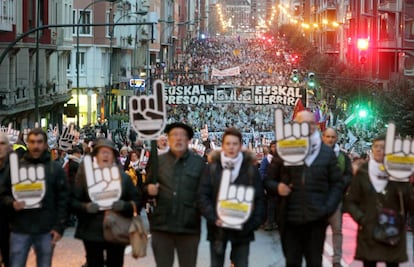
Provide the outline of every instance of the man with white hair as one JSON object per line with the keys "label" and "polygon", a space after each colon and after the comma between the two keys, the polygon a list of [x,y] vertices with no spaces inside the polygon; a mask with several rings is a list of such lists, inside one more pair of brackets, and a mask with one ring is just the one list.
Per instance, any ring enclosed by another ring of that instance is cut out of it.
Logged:
{"label": "man with white hair", "polygon": [[[337,143],[338,138],[337,133],[334,128],[326,128],[322,135],[322,142],[332,148],[336,155],[338,160],[338,166],[340,169],[345,187],[345,188],[350,184],[352,176],[352,165],[349,157],[342,151]],[[342,205],[340,204],[335,212],[329,219],[329,224],[332,230],[333,250],[334,253],[333,258],[333,267],[341,267],[342,249]]]}

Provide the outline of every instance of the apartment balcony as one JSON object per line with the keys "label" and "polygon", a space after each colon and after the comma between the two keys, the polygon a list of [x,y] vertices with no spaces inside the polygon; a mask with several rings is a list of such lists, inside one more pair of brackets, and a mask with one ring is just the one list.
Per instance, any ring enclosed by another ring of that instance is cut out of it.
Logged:
{"label": "apartment balcony", "polygon": [[406,48],[408,50],[412,51],[413,54],[414,52],[414,35],[409,35],[411,36],[406,36],[406,38],[404,40],[404,48]]}
{"label": "apartment balcony", "polygon": [[414,68],[412,69],[404,69],[404,76],[410,77],[414,78]]}
{"label": "apartment balcony", "polygon": [[0,29],[1,31],[5,31],[12,32],[13,30],[13,17],[11,17],[1,16],[1,13],[0,15]]}
{"label": "apartment balcony", "polygon": [[378,40],[378,47],[380,47],[386,49],[388,48],[391,49],[395,50],[395,48],[401,47],[401,42],[397,41],[398,40],[394,38],[392,39],[382,39]]}
{"label": "apartment balcony", "polygon": [[[34,110],[35,106],[35,97],[28,95],[28,88],[18,88],[16,91],[10,92],[5,91],[0,93],[0,109],[2,114],[7,116],[8,115],[14,114],[26,111]],[[71,98],[70,90],[61,91],[57,91],[53,88],[48,89],[46,88],[40,88],[39,96],[38,101],[39,107],[44,107],[51,106],[69,101]]]}
{"label": "apartment balcony", "polygon": [[380,0],[378,7],[378,11],[396,12],[401,11],[399,10],[398,9],[397,0]]}
{"label": "apartment balcony", "polygon": [[411,78],[414,78],[414,49],[412,46],[411,49],[404,52],[404,75]]}
{"label": "apartment balcony", "polygon": [[321,51],[323,54],[334,55],[338,55],[339,53],[339,45],[325,44],[321,49]]}
{"label": "apartment balcony", "polygon": [[328,10],[336,10],[337,8],[337,6],[336,1],[332,0],[327,0],[329,1],[323,1],[323,3],[316,8],[316,13],[320,13],[325,11]]}

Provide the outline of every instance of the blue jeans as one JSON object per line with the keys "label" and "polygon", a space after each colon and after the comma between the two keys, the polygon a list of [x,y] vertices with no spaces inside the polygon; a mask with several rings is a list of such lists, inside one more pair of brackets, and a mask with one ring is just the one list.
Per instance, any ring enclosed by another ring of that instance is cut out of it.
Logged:
{"label": "blue jeans", "polygon": [[54,247],[52,243],[52,237],[50,233],[40,234],[35,235],[16,233],[12,232],[10,236],[10,267],[25,267],[30,249],[33,246],[36,257],[37,267],[50,267],[52,259],[53,251]]}

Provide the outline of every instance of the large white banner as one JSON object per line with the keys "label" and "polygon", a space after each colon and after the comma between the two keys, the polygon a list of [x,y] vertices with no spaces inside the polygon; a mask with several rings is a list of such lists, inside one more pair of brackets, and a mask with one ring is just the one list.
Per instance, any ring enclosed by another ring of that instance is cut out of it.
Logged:
{"label": "large white banner", "polygon": [[240,67],[235,67],[222,70],[217,69],[213,67],[212,70],[212,76],[223,76],[221,77],[228,76],[232,76],[239,75],[240,73]]}
{"label": "large white banner", "polygon": [[302,99],[303,102],[306,102],[306,93],[305,88],[296,87],[285,85],[236,86],[232,85],[207,85],[198,84],[194,85],[172,86],[166,87],[165,94],[166,104],[173,105],[190,104],[194,105],[211,104],[221,104],[236,103],[243,104],[266,105],[275,105],[294,106],[298,99]]}

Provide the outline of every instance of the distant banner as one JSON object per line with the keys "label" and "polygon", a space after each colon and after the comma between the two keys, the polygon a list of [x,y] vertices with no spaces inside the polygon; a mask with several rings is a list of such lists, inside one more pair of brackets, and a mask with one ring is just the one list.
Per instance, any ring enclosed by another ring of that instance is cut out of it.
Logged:
{"label": "distant banner", "polygon": [[240,73],[240,67],[232,67],[234,68],[229,68],[224,70],[220,70],[215,68],[212,68],[212,76],[223,76],[221,77],[228,76],[232,76],[239,75]]}
{"label": "distant banner", "polygon": [[304,88],[283,85],[263,86],[245,86],[247,87],[228,85],[221,85],[217,86],[213,85],[188,85],[184,86],[174,86],[166,87],[166,103],[172,105],[191,104],[195,105],[206,104],[217,104],[234,103],[243,104],[266,105],[276,105],[295,106],[297,99],[301,99],[304,102],[306,102],[306,89]]}

